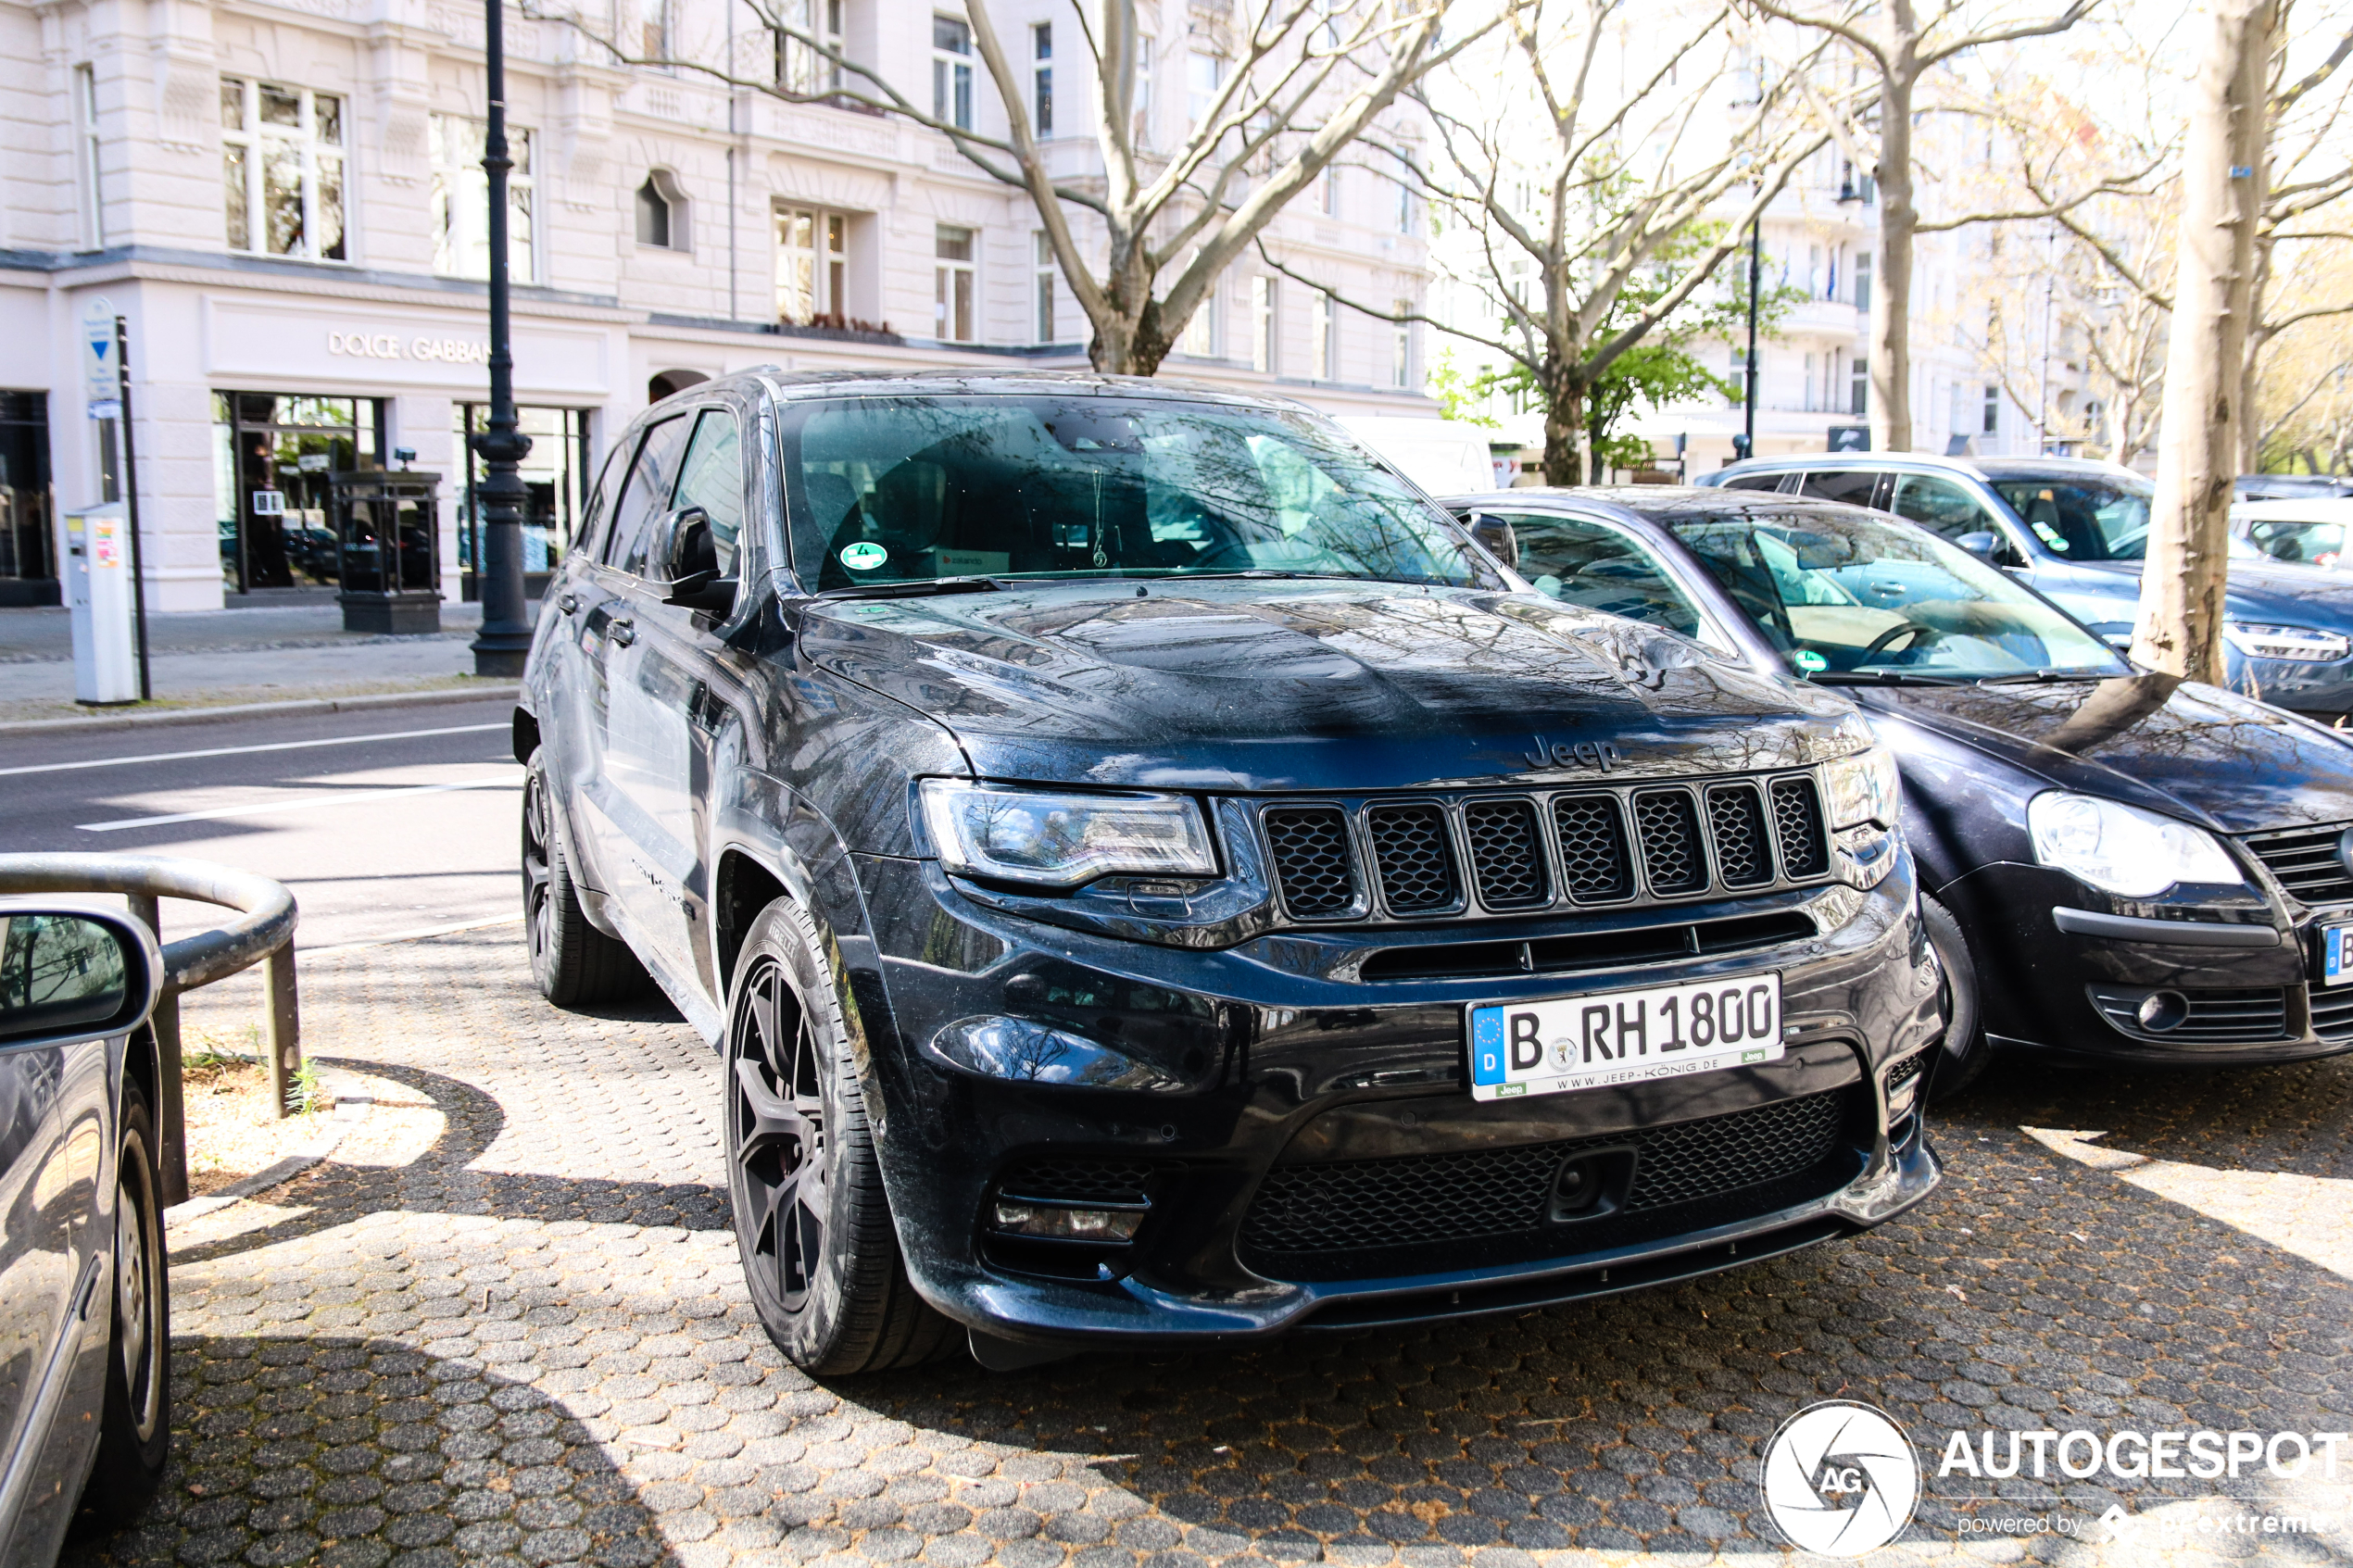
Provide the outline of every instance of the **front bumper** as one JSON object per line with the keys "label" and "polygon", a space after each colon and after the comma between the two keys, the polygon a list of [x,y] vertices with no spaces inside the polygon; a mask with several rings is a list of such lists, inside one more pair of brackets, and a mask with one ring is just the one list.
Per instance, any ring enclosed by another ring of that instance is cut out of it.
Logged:
{"label": "front bumper", "polygon": [[[1939,1179],[1916,1102],[1943,1021],[1934,960],[1915,916],[1908,859],[1870,892],[1833,885],[1735,903],[1530,922],[1529,935],[1690,923],[1734,913],[1805,914],[1818,934],[1717,956],[1547,974],[1382,983],[1354,980],[1365,945],[1497,936],[1498,931],[1291,932],[1212,951],[1151,946],[1037,924],[968,898],[930,861],[860,859],[875,935],[842,944],[870,1043],[867,1103],[883,1105],[881,1162],[911,1278],[932,1304],[986,1336],[1034,1344],[1220,1340],[1534,1306],[1700,1274],[1870,1227],[1919,1200]],[[1785,1056],[1778,1061],[1542,1098],[1474,1103],[1465,1087],[1464,1012],[1468,1002],[1565,996],[1766,971],[1782,975]],[[995,1230],[1000,1200],[1037,1198],[1141,1213],[1126,1243],[1009,1236]],[[1555,1221],[1525,1201],[1564,1161],[1629,1173],[1605,1207]]]}
{"label": "front bumper", "polygon": [[[1936,894],[1966,928],[1978,969],[1982,1022],[1991,1045],[2036,1052],[2051,1060],[2168,1066],[2253,1065],[2307,1060],[2353,1049],[2353,990],[2325,993],[2314,983],[2319,921],[2307,910],[2286,914],[2249,897],[2232,908],[2178,909],[2167,904],[2112,900],[2090,921],[2068,920],[2081,907],[2099,901],[2071,876],[2043,867],[2004,862],[1978,867]],[[2198,1008],[2188,1025],[2156,1033],[2138,1026],[2133,1004],[2160,990],[2192,1000]],[[2219,924],[2271,932],[2277,940],[2266,946],[2219,945],[2210,940]],[[2159,940],[2156,927],[2180,925],[2186,941]]]}

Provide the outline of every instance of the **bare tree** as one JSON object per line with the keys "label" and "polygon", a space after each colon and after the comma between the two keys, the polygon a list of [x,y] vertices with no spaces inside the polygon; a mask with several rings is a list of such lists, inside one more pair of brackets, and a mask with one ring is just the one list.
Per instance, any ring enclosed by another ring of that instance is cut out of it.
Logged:
{"label": "bare tree", "polygon": [[[1857,105],[1864,114],[1829,116],[1842,147],[1857,167],[1875,170],[1881,211],[1870,320],[1870,421],[1875,447],[1903,452],[1912,448],[1909,325],[1914,237],[1923,227],[1917,204],[1913,135],[1919,85],[1931,70],[1957,56],[2008,42],[2064,32],[2088,13],[2093,0],[2072,0],[2064,11],[2040,19],[1969,26],[1959,0],[1949,0],[1924,17],[1912,0],[1843,0],[1836,10],[1810,11],[1784,0],[1743,0],[1756,13],[1843,43],[1860,56],[1874,90]],[[1999,215],[2009,219],[2045,215],[2030,210]]]}
{"label": "bare tree", "polygon": [[[1092,0],[1074,6],[1095,91],[1063,102],[1091,118],[1101,168],[1073,174],[1040,145],[1018,69],[1003,47],[987,0],[965,0],[962,12],[1007,121],[1003,135],[984,132],[950,106],[920,102],[893,80],[888,67],[849,58],[838,40],[811,31],[809,7],[793,0],[745,0],[774,42],[774,59],[798,59],[798,69],[748,70],[738,59],[638,52],[548,0],[550,14],[597,41],[617,62],[680,69],[791,103],[828,103],[897,116],[947,136],[975,169],[1029,195],[1060,270],[1091,325],[1090,362],[1104,372],[1152,375],[1227,267],[1421,76],[1457,55],[1495,25],[1495,13],[1467,21],[1448,0],[1393,0],[1349,8],[1323,0],[1248,0],[1191,14],[1222,62],[1221,82],[1173,147],[1151,146],[1138,116],[1139,54],[1145,42],[1135,0]],[[1090,234],[1072,220],[1074,211],[1091,217],[1103,245],[1097,261]]]}
{"label": "bare tree", "polygon": [[1719,265],[1744,246],[1747,227],[1829,134],[1789,119],[1786,84],[1761,89],[1725,117],[1724,91],[1744,75],[1723,41],[1733,19],[1729,6],[1644,19],[1661,32],[1680,19],[1683,26],[1624,56],[1622,89],[1610,92],[1601,58],[1621,8],[1611,0],[1529,0],[1508,10],[1492,53],[1461,58],[1451,80],[1433,77],[1411,94],[1434,130],[1434,152],[1397,144],[1384,148],[1440,212],[1444,231],[1435,269],[1470,291],[1497,323],[1493,329],[1353,299],[1315,278],[1299,279],[1361,312],[1389,320],[1423,322],[1493,351],[1531,383],[1544,408],[1546,482],[1583,484],[1594,471],[1589,400],[1616,366],[1694,304]]}
{"label": "bare tree", "polygon": [[2265,207],[2265,146],[2271,106],[2268,82],[2280,15],[2274,0],[2214,0],[2210,29],[2192,93],[2183,168],[2176,274],[2158,470],[2132,655],[2146,668],[2188,679],[2219,682],[2223,672],[2221,647],[2228,518],[2246,408],[2243,370],[2257,270],[2257,232]]}

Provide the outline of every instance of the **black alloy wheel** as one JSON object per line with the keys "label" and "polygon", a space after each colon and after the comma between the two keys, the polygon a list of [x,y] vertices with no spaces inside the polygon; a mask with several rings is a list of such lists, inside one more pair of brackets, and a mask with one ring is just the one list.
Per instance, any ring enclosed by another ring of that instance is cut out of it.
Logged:
{"label": "black alloy wheel", "polygon": [[916,1364],[952,1343],[953,1324],[926,1305],[910,1285],[900,1256],[850,1047],[852,1034],[834,948],[801,905],[786,897],[772,903],[754,922],[740,951],[733,979],[725,1042],[724,1123],[734,1226],[749,1291],[765,1330],[793,1363],[812,1373],[842,1374]]}
{"label": "black alloy wheel", "polygon": [[556,829],[551,782],[547,778],[544,748],[535,748],[528,765],[522,807],[521,859],[526,935],[535,985],[547,999],[564,1007],[623,1000],[641,993],[648,984],[648,973],[625,943],[597,929],[585,914]]}
{"label": "black alloy wheel", "polygon": [[1923,895],[1920,899],[1921,918],[1939,962],[1943,996],[1948,1019],[1946,1031],[1935,1055],[1926,1088],[1931,1101],[1941,1104],[1960,1095],[1985,1072],[1994,1055],[1982,1029],[1977,972],[1959,922],[1941,903]]}
{"label": "black alloy wheel", "polygon": [[125,1083],[116,1167],[114,1259],[109,1348],[98,1452],[82,1500],[86,1508],[102,1512],[109,1529],[142,1510],[157,1490],[170,1451],[170,1364],[168,1259],[162,1219],[157,1147],[144,1088]]}

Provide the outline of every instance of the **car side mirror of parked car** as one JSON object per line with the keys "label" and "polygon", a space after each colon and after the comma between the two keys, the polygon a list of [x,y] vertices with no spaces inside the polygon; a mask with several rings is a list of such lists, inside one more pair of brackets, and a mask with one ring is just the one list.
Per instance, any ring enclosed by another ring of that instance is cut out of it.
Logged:
{"label": "car side mirror of parked car", "polygon": [[1999,543],[1997,536],[1990,531],[1980,530],[1963,533],[1955,538],[1954,543],[1962,549],[1992,564]]}
{"label": "car side mirror of parked car", "polygon": [[0,905],[0,1051],[65,1045],[119,1035],[144,1022],[157,1003],[161,966],[159,953],[143,929],[122,918],[88,911]]}
{"label": "car side mirror of parked car", "polygon": [[667,566],[671,590],[662,602],[713,616],[724,616],[734,608],[737,581],[720,574],[715,546],[707,513],[699,507],[680,508],[671,519],[671,548]]}
{"label": "car side mirror of parked car", "polygon": [[1478,544],[1508,568],[1517,571],[1520,556],[1515,530],[1511,524],[1503,519],[1481,513],[1473,513],[1469,520],[1470,532]]}

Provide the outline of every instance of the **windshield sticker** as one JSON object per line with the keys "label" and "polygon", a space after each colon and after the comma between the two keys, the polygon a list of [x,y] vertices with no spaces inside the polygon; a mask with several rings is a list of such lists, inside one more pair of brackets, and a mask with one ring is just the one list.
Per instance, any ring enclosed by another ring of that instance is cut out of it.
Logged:
{"label": "windshield sticker", "polygon": [[882,545],[869,541],[860,541],[844,546],[838,553],[838,558],[845,567],[854,571],[870,571],[881,567],[888,560],[888,551]]}
{"label": "windshield sticker", "polygon": [[2042,541],[2056,551],[2063,553],[2069,551],[2069,542],[2064,535],[2045,521],[2035,520],[2030,522],[2030,526]]}
{"label": "windshield sticker", "polygon": [[1809,649],[1803,649],[1795,652],[1793,657],[1793,662],[1798,670],[1810,674],[1828,670],[1829,661],[1822,654]]}

